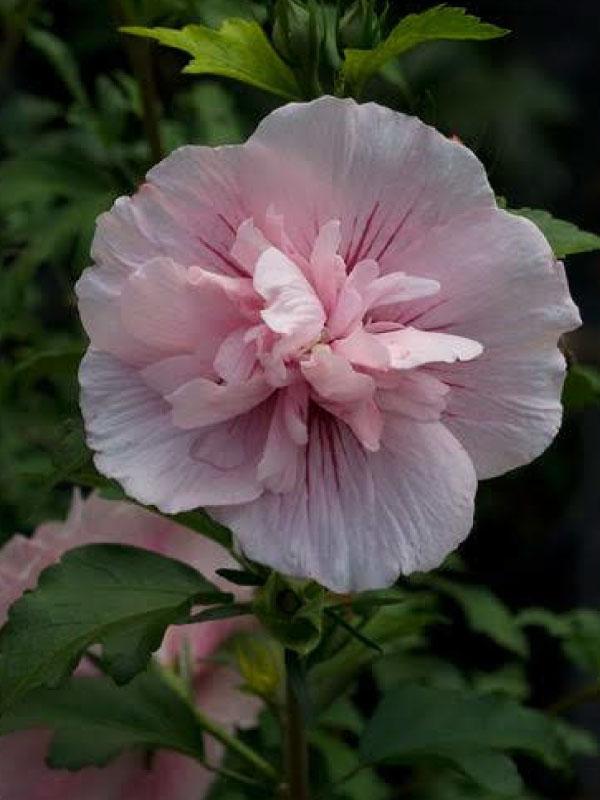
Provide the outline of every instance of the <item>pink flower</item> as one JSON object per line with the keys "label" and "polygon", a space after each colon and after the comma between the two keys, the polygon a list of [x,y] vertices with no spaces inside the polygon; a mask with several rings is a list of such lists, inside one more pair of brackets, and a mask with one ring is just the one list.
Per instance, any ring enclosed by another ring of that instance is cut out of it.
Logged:
{"label": "pink flower", "polygon": [[[25,589],[34,587],[41,570],[57,561],[66,550],[88,543],[115,541],[154,550],[194,565],[208,578],[218,584],[221,579],[213,574],[216,568],[235,565],[225,551],[217,545],[157,515],[127,503],[114,503],[93,495],[84,502],[76,495],[67,522],[42,524],[31,539],[16,535],[0,550],[0,623],[4,622],[8,608]],[[44,762],[51,736],[47,731],[27,730],[0,737],[0,797],[7,800],[186,800],[205,797],[215,775],[193,760],[177,753],[162,751],[156,752],[149,770],[142,753],[126,753],[102,769],[92,767],[76,772],[48,769]],[[258,700],[237,690],[241,680],[231,669],[205,661],[242,623],[234,619],[169,629],[158,657],[164,663],[170,663],[176,658],[182,639],[186,638],[195,662],[194,682],[197,702],[202,711],[228,728],[249,727],[255,722],[259,708]],[[223,756],[222,746],[207,736],[205,743],[206,758],[211,764],[218,764]]]}
{"label": "pink flower", "polygon": [[335,590],[358,590],[390,584],[401,573],[434,568],[464,539],[471,527],[476,481],[529,462],[550,444],[560,425],[564,360],[556,345],[560,335],[580,324],[562,269],[535,225],[498,208],[481,164],[469,150],[416,120],[376,105],[326,97],[307,104],[289,104],[267,117],[245,145],[225,148],[183,147],[155,167],[134,198],[121,198],[99,221],[93,248],[94,266],[86,271],[77,286],[81,315],[92,344],[81,366],[82,408],[98,470],[118,480],[133,497],[172,513],[202,505],[232,528],[247,555],[291,575],[312,577]]}

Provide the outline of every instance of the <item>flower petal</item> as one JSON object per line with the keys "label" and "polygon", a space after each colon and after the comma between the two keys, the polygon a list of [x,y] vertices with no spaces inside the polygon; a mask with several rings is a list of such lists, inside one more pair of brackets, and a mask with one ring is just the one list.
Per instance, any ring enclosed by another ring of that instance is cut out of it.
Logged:
{"label": "flower petal", "polygon": [[305,479],[291,492],[283,494],[266,493],[256,501],[240,506],[212,510],[219,520],[231,527],[247,555],[286,574],[313,578],[338,593],[391,585],[398,575],[436,567],[467,535],[471,527],[476,479],[472,463],[458,441],[439,423],[416,424],[413,420],[395,421],[386,428],[383,447],[376,453],[366,453],[348,428],[327,414],[313,416],[306,456]]}
{"label": "flower petal", "polygon": [[397,369],[409,369],[429,363],[452,363],[456,361],[465,361],[477,358],[484,350],[479,342],[467,338],[430,331],[418,330],[414,328],[404,328],[404,329],[375,334],[377,341],[386,348],[389,354],[391,367]]}
{"label": "flower petal", "polygon": [[221,423],[247,413],[267,399],[273,392],[273,388],[259,373],[243,383],[220,384],[203,378],[197,378],[182,386],[166,398],[173,408],[173,422],[179,429],[196,429]]}
{"label": "flower petal", "polygon": [[328,345],[319,345],[314,347],[309,358],[301,362],[301,371],[305,378],[320,397],[335,403],[351,403],[371,399],[375,389],[375,381],[369,376],[355,371],[346,359],[332,351]]}
{"label": "flower petal", "polygon": [[89,445],[96,452],[95,463],[102,473],[119,481],[129,495],[145,504],[154,505],[168,513],[175,513],[211,503],[239,503],[259,495],[262,490],[256,479],[257,453],[262,451],[268,428],[268,409],[257,410],[234,421],[205,430],[182,430],[173,425],[171,407],[161,396],[146,385],[138,372],[111,356],[90,349],[84,358],[80,369],[81,403]]}
{"label": "flower petal", "polygon": [[305,342],[311,342],[319,337],[325,322],[325,314],[320,301],[310,284],[297,265],[275,248],[271,247],[261,255],[256,265],[254,275],[254,287],[267,303],[266,308],[260,313],[263,319],[272,331],[286,336],[293,340],[294,348]]}
{"label": "flower petal", "polygon": [[261,226],[267,209],[271,204],[283,215],[288,235],[305,257],[309,258],[315,231],[332,219],[342,221],[340,253],[350,268],[362,258],[371,257],[381,261],[384,272],[398,269],[395,247],[404,248],[414,239],[428,234],[431,229],[474,208],[493,205],[495,200],[482,166],[473,153],[418,120],[373,103],[357,104],[352,100],[323,97],[308,103],[291,103],[278,109],[263,120],[244,148],[240,166],[241,187],[256,223]]}

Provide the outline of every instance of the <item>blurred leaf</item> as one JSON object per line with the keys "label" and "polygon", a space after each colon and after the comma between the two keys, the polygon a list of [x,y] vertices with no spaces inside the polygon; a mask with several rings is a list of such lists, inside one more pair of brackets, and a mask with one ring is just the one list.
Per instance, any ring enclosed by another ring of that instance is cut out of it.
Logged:
{"label": "blurred leaf", "polygon": [[74,344],[63,348],[46,351],[34,352],[18,362],[13,372],[13,376],[19,379],[32,380],[40,376],[51,377],[59,371],[67,371],[74,374],[84,351],[84,344]]}
{"label": "blurred leaf", "polygon": [[572,223],[555,218],[547,211],[528,208],[520,208],[518,209],[509,209],[510,213],[527,218],[539,228],[550,244],[556,258],[562,259],[570,255],[592,251],[600,249],[600,236],[579,229]]}
{"label": "blurred leaf", "polygon": [[476,692],[483,694],[502,694],[519,701],[525,701],[530,693],[527,677],[523,665],[516,663],[512,663],[490,672],[477,672],[472,677],[472,685]]}
{"label": "blurred leaf", "polygon": [[594,757],[598,755],[599,749],[599,744],[597,738],[588,731],[569,723],[564,720],[557,717],[553,721],[554,727],[565,748],[571,756]]}
{"label": "blurred leaf", "polygon": [[386,692],[372,719],[368,723],[360,744],[361,757],[368,763],[408,763],[436,759],[448,762],[487,790],[507,795],[515,794],[521,789],[521,780],[512,762],[505,753],[525,753],[551,767],[565,767],[564,748],[549,719],[539,712],[520,706],[510,699],[490,695],[486,696],[408,684]]}
{"label": "blurred leaf", "polygon": [[88,102],[87,95],[82,81],[77,62],[65,42],[46,30],[36,29],[30,29],[27,34],[27,41],[44,54],[71,93],[74,100],[85,106]]}
{"label": "blurred leaf", "polygon": [[[310,732],[310,744],[319,750],[326,766],[328,784],[335,784],[343,779],[352,771],[357,769],[361,764],[356,748],[351,746],[339,738],[330,733],[319,730]],[[391,790],[373,770],[363,768],[352,778],[344,781],[339,787],[331,788],[326,794],[318,793],[319,797],[353,800],[385,800],[391,796]]]}
{"label": "blurred leaf", "polygon": [[542,627],[551,635],[559,639],[567,657],[581,668],[593,673],[596,677],[600,677],[600,612],[592,609],[581,608],[562,614],[556,614],[546,609],[540,608],[530,608],[523,611],[516,617],[522,627],[535,626]]}
{"label": "blurred leaf", "polygon": [[67,552],[59,563],[43,570],[36,589],[23,595],[10,609],[7,622],[0,633],[0,710],[4,711],[34,688],[58,684],[72,672],[85,650],[94,644],[103,644],[103,661],[107,672],[119,683],[125,683],[145,668],[151,655],[160,645],[167,626],[186,619],[193,605],[216,603],[228,599],[199,573],[188,565],[150,551],[119,545],[89,545]]}
{"label": "blurred leaf", "polygon": [[475,631],[489,637],[502,647],[524,657],[528,655],[528,645],[527,640],[509,610],[501,600],[489,590],[480,586],[474,586],[458,583],[434,574],[430,574],[419,578],[419,582],[438,590],[450,597],[461,606],[470,627]]}
{"label": "blurred leaf", "polygon": [[345,82],[357,94],[361,93],[367,81],[372,77],[390,60],[424,43],[439,40],[488,40],[506,35],[510,31],[480,21],[477,17],[467,14],[464,9],[440,5],[418,14],[411,14],[403,18],[387,37],[376,48],[369,50],[361,50],[349,49],[345,50],[345,60],[342,66],[342,77]]}
{"label": "blurred leaf", "polygon": [[575,363],[571,365],[568,370],[563,390],[562,402],[566,409],[576,411],[581,410],[589,406],[598,404],[600,400],[600,370],[592,366],[587,366]]}
{"label": "blurred leaf", "polygon": [[467,680],[459,668],[448,661],[427,653],[400,652],[378,660],[374,663],[373,670],[379,686],[384,691],[405,682],[421,684],[446,689],[465,690],[469,688]]}
{"label": "blurred leaf", "polygon": [[364,727],[364,720],[354,704],[346,696],[339,699],[323,713],[319,717],[319,726],[335,730],[348,731],[357,735],[361,733]]}
{"label": "blurred leaf", "polygon": [[0,735],[36,727],[50,729],[53,733],[48,755],[49,765],[54,768],[75,770],[92,765],[102,767],[121,752],[133,748],[147,750],[164,749],[177,751],[198,759],[203,757],[203,731],[193,709],[178,692],[162,679],[158,668],[153,667],[133,679],[127,686],[118,687],[107,677],[76,677],[56,689],[38,689],[31,692],[0,718]]}
{"label": "blurred leaf", "polygon": [[194,15],[211,28],[218,28],[227,18],[239,18],[249,20],[254,20],[260,24],[266,23],[267,17],[267,11],[264,3],[247,0],[188,0],[193,7]]}
{"label": "blurred leaf", "polygon": [[262,29],[256,22],[239,19],[225,20],[218,31],[199,25],[189,25],[180,30],[164,28],[125,27],[121,29],[122,33],[154,39],[167,46],[181,50],[191,55],[193,60],[182,71],[191,74],[206,74],[227,77],[252,85],[288,99],[299,99],[300,91],[291,69],[279,58]]}

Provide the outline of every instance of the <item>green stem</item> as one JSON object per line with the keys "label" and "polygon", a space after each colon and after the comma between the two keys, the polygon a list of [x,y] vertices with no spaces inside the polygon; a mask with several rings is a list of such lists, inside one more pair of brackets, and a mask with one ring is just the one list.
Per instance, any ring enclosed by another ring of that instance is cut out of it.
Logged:
{"label": "green stem", "polygon": [[[154,78],[152,59],[149,41],[126,36],[126,48],[133,73],[139,85],[142,105],[143,124],[153,162],[158,162],[163,158],[164,154],[160,129],[159,100]],[[136,24],[131,14],[126,0],[112,0],[113,12],[119,26],[126,26]]]}
{"label": "green stem", "polygon": [[206,732],[212,736],[234,752],[271,782],[277,781],[278,777],[276,770],[264,759],[252,749],[213,720],[205,716],[200,710],[196,708],[195,713],[198,720]]}
{"label": "green stem", "polygon": [[285,654],[286,668],[286,695],[285,748],[287,783],[287,793],[289,800],[310,800],[310,794],[308,772],[308,747],[304,714],[299,698],[298,681],[303,679],[301,660],[297,653],[287,649]]}
{"label": "green stem", "polygon": [[[235,753],[248,764],[272,783],[278,780],[278,773],[270,764],[251,748],[246,745],[239,739],[211,718],[204,715],[200,709],[192,705],[193,712],[204,731],[212,736]],[[175,672],[163,666],[161,672],[164,679],[176,692],[189,702],[190,698],[187,688],[182,680]]]}

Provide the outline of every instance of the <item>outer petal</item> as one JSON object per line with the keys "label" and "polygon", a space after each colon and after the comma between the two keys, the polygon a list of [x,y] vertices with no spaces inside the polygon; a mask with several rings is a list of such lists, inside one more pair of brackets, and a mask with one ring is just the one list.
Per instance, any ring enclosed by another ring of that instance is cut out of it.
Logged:
{"label": "outer petal", "polygon": [[[401,238],[403,245],[470,209],[494,204],[494,199],[482,166],[470,151],[417,120],[375,104],[358,105],[354,101],[324,97],[309,103],[285,105],[265,118],[244,148],[241,163],[243,193],[251,205],[255,221],[260,227],[270,204],[284,216],[286,231],[305,258],[309,258],[315,231],[332,219],[342,220],[342,239],[340,252],[349,266],[368,256],[380,260],[385,272],[395,241]],[[399,266],[390,260],[394,270]]]}
{"label": "outer petal", "polygon": [[440,423],[417,424],[412,420],[389,420],[382,441],[382,447],[377,453],[367,453],[346,426],[322,413],[313,417],[306,454],[305,478],[292,492],[282,495],[266,493],[258,500],[243,506],[213,509],[213,514],[234,530],[244,551],[251,557],[288,574],[313,578],[335,591],[356,591],[390,585],[399,574],[434,568],[465,538],[471,527],[476,479],[473,466],[466,452],[450,432]]}
{"label": "outer petal", "polygon": [[530,222],[496,209],[466,216],[443,228],[433,230],[428,238],[408,249],[403,256],[416,274],[431,274],[435,264],[442,287],[440,294],[413,307],[410,320],[399,318],[421,329],[434,330],[478,339],[485,352],[473,362],[435,368],[435,374],[451,386],[445,420],[473,458],[480,478],[490,477],[529,462],[543,451],[556,435],[562,416],[560,398],[565,372],[564,360],[557,348],[558,336],[580,325],[579,314],[570,297],[562,265],[555,261],[547,241]]}
{"label": "outer petal", "polygon": [[267,433],[268,409],[262,407],[234,421],[202,430],[180,430],[173,425],[170,405],[145,383],[136,371],[111,356],[90,349],[84,358],[80,369],[81,405],[90,446],[96,453],[95,461],[100,472],[119,481],[130,495],[145,504],[152,504],[169,513],[174,513],[210,503],[236,503],[257,497],[261,490],[256,478],[257,459]]}

